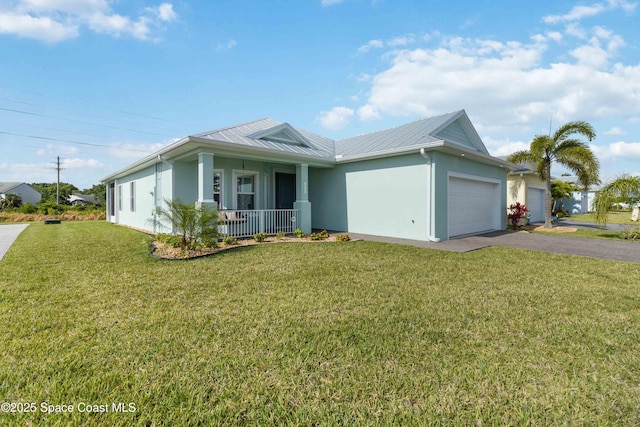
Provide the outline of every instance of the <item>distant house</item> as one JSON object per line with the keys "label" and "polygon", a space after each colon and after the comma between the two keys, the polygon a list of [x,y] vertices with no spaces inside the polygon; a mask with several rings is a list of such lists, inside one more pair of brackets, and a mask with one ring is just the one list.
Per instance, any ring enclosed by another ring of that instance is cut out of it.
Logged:
{"label": "distant house", "polygon": [[6,194],[14,194],[19,196],[23,204],[29,202],[35,204],[40,201],[42,196],[40,192],[36,190],[29,185],[25,183],[15,182],[7,182],[5,183],[0,183],[0,199],[4,199]]}
{"label": "distant house", "polygon": [[[596,194],[599,190],[599,188],[593,188],[593,189],[577,191],[572,194],[570,198],[564,198],[562,205],[563,209],[569,211],[570,214],[585,214],[593,211],[594,209],[593,203],[595,199]],[[574,183],[579,187],[582,186],[578,177],[574,176],[562,176],[557,179],[562,181]]]}
{"label": "distant house", "polygon": [[508,175],[507,179],[508,183],[507,198],[507,208],[514,203],[519,202],[527,207],[529,215],[529,222],[545,222],[545,202],[546,182],[540,178],[539,174],[535,170],[535,166],[531,165],[523,165],[519,168],[511,171]]}
{"label": "distant house", "polygon": [[222,233],[244,237],[260,231],[274,233],[299,228],[308,234],[313,228],[428,241],[446,240],[453,237],[506,228],[506,174],[516,165],[490,155],[464,110],[419,120],[394,128],[336,141],[272,119],[264,119],[185,137],[157,152],[103,178],[107,188],[107,221],[153,231],[167,230],[168,226],[153,216],[155,208],[163,206],[166,199],[217,206],[221,211]]}
{"label": "distant house", "polygon": [[68,198],[67,200],[69,201],[71,205],[96,205],[97,201],[94,195],[75,194],[71,194]]}

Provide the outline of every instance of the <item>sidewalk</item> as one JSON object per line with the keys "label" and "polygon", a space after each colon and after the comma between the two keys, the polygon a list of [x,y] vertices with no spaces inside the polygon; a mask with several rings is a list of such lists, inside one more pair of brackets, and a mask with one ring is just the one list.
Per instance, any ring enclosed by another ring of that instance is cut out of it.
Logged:
{"label": "sidewalk", "polygon": [[0,225],[0,260],[2,259],[20,233],[26,228],[27,228],[29,224],[11,224],[7,225]]}

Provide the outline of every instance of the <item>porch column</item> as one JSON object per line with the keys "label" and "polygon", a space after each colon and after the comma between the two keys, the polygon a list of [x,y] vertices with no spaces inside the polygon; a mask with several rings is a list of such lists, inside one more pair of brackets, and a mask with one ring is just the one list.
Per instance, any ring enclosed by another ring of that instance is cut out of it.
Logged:
{"label": "porch column", "polygon": [[300,164],[296,166],[296,200],[294,203],[293,207],[298,210],[297,222],[296,223],[296,228],[300,228],[305,234],[311,233],[312,229],[311,222],[311,204],[308,198],[308,164]]}
{"label": "porch column", "polygon": [[213,192],[214,188],[214,155],[209,153],[198,153],[198,204],[204,204],[211,205],[215,204]]}

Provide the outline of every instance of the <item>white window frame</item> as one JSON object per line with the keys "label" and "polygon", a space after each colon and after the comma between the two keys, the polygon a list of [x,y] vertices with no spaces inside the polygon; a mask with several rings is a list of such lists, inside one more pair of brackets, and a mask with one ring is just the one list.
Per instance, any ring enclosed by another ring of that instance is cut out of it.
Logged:
{"label": "white window frame", "polygon": [[118,211],[122,211],[123,209],[123,185],[121,184],[120,183],[117,187],[117,195]]}
{"label": "white window frame", "polygon": [[135,212],[136,202],[135,204],[136,188],[135,181],[131,181],[130,184],[130,210],[131,212]]}
{"label": "white window frame", "polygon": [[233,170],[233,202],[232,204],[234,209],[238,209],[237,196],[238,198],[237,183],[237,179],[241,177],[250,176],[254,176],[254,210],[258,210],[260,197],[260,176],[259,172],[255,171],[247,170]]}
{"label": "white window frame", "polygon": [[[224,201],[224,170],[222,169],[214,169],[213,173],[214,175],[214,180],[213,199],[215,200],[216,193],[218,196],[219,194],[219,199],[217,208],[220,209],[224,209],[225,204]],[[220,177],[219,192],[215,192],[215,177],[218,173]]]}

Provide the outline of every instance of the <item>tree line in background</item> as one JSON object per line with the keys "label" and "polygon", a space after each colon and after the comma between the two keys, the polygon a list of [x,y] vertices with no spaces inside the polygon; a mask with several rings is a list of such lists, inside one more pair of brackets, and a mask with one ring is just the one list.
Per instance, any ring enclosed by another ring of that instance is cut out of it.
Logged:
{"label": "tree line in background", "polygon": [[89,210],[104,209],[106,202],[106,188],[105,184],[97,184],[88,189],[80,190],[72,184],[68,183],[59,183],[59,192],[57,183],[30,183],[31,187],[41,193],[42,199],[36,204],[28,203],[23,203],[20,197],[14,194],[6,194],[4,199],[0,200],[0,210],[17,210],[23,213],[33,213],[52,214],[61,213],[69,208],[72,205],[68,198],[73,194],[81,194],[94,196],[97,205],[89,206],[74,206],[74,209],[81,210]]}
{"label": "tree line in background", "polygon": [[[72,184],[60,182],[59,191],[59,204],[70,205],[68,198],[73,194],[94,195],[98,205],[105,206],[106,190],[105,184],[97,184],[88,189],[82,190],[82,191]],[[42,196],[41,203],[48,203],[46,202],[56,203],[57,191],[57,183],[32,183],[30,186],[41,193]]]}

